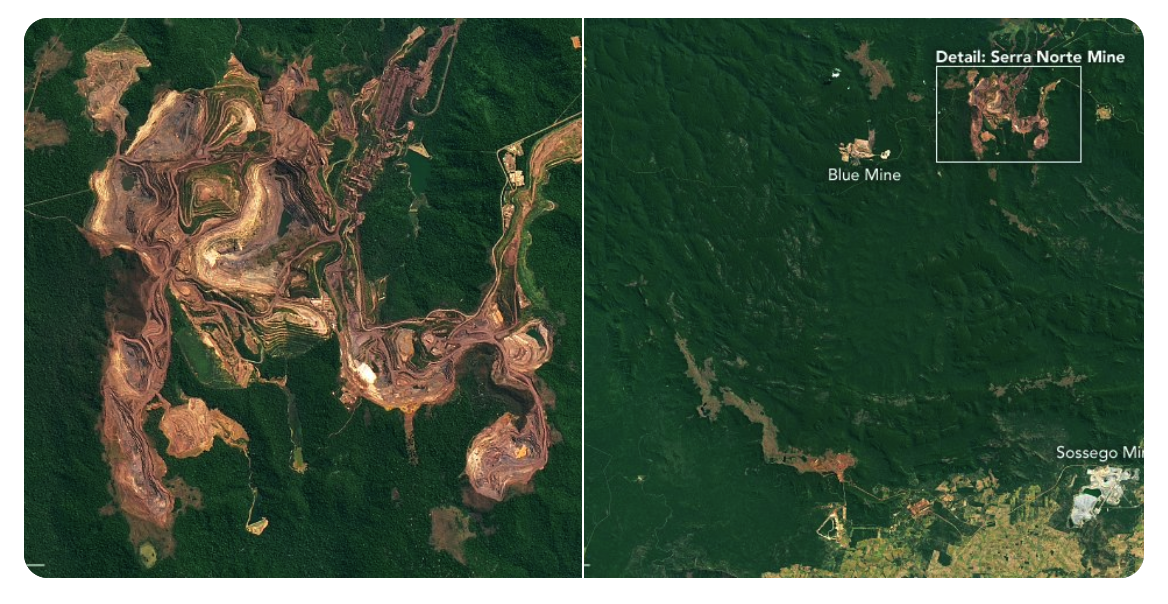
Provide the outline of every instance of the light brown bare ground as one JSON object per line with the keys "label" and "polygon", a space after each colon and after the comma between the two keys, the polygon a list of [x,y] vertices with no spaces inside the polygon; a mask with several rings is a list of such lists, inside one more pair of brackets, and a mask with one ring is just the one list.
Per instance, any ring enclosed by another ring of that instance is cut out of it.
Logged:
{"label": "light brown bare ground", "polygon": [[1051,384],[1071,391],[1077,383],[1086,380],[1088,376],[1083,374],[1076,374],[1072,367],[1067,367],[1061,377],[1056,377],[1049,372],[1043,376],[1035,378],[1024,378],[1001,385],[990,384],[989,389],[997,398],[1004,397],[1011,389],[1019,395],[1031,390],[1043,390]]}
{"label": "light brown bare ground", "polygon": [[861,74],[868,78],[869,82],[870,98],[875,101],[884,87],[895,88],[895,83],[884,61],[869,58],[869,50],[870,42],[864,41],[856,51],[846,54],[847,58],[859,63],[861,67]]}
{"label": "light brown bare ground", "polygon": [[122,33],[114,38],[86,52],[86,77],[75,82],[79,92],[87,101],[87,111],[99,131],[113,131],[117,137],[119,148],[126,135],[124,124],[128,112],[120,103],[122,96],[139,78],[137,71],[151,65],[141,48]]}
{"label": "light brown bare ground", "polygon": [[359,72],[362,68],[353,64],[342,64],[335,67],[325,69],[323,75],[327,83],[334,85],[338,84],[349,74]]}
{"label": "light brown bare ground", "polygon": [[1036,237],[1038,233],[1036,229],[1023,223],[1020,218],[1016,215],[1003,208],[1001,211],[1008,221],[1020,231],[1032,237]]}
{"label": "light brown bare ground", "polygon": [[59,120],[50,120],[36,108],[25,112],[24,136],[25,148],[31,150],[43,147],[60,146],[66,144],[69,139],[67,129],[63,121]]}
{"label": "light brown bare ground", "polygon": [[717,379],[713,367],[713,359],[707,359],[700,370],[684,339],[675,333],[675,340],[687,363],[687,374],[698,388],[702,398],[702,404],[698,406],[699,415],[715,422],[718,413],[725,405],[737,409],[753,423],[762,426],[763,432],[761,444],[765,460],[769,463],[793,467],[801,473],[835,474],[841,483],[845,480],[845,471],[854,466],[857,460],[849,453],[835,453],[829,450],[818,456],[808,454],[796,448],[782,448],[779,444],[777,427],[760,403],[753,400],[745,400],[726,387],[720,388],[721,398],[712,393],[712,385]]}
{"label": "light brown bare ground", "polygon": [[176,476],[166,480],[165,483],[167,487],[173,494],[179,505],[178,513],[185,511],[188,507],[197,510],[202,510],[204,505],[202,492],[196,487],[187,484],[181,477]]}
{"label": "light brown bare ground", "polygon": [[248,436],[243,427],[237,422],[218,410],[208,408],[205,402],[198,398],[191,398],[187,404],[172,406],[166,409],[160,421],[159,427],[169,440],[167,453],[173,457],[180,458],[195,457],[211,449],[216,436],[228,444],[246,452],[247,448]]}
{"label": "light brown bare ground", "polygon": [[40,81],[49,79],[58,72],[66,67],[71,59],[72,53],[61,42],[59,36],[53,36],[36,52],[34,70],[26,81],[25,88],[26,92],[34,91]]}
{"label": "light brown bare ground", "polygon": [[941,87],[947,90],[952,90],[965,88],[967,85],[963,77],[965,73],[954,73],[947,78]]}
{"label": "light brown bare ground", "polygon": [[474,532],[470,529],[470,519],[460,508],[449,506],[431,509],[430,513],[432,525],[432,532],[430,542],[436,551],[448,553],[462,564],[466,564],[464,544],[467,540],[475,536]]}

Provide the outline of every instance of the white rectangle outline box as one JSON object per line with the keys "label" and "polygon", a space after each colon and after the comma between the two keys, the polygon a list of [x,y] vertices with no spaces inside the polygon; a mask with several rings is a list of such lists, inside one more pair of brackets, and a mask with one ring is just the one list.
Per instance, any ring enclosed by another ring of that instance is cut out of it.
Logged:
{"label": "white rectangle outline box", "polygon": [[956,68],[987,67],[992,68],[1011,67],[1006,65],[981,65],[935,65],[935,103],[934,108],[935,142],[935,163],[941,164],[1083,164],[1082,144],[1083,132],[1083,96],[1082,65],[1035,65],[1031,67],[1077,68],[1079,75],[1079,132],[1080,136],[1079,157],[1078,161],[1062,160],[1020,160],[998,161],[972,160],[939,160],[939,67]]}

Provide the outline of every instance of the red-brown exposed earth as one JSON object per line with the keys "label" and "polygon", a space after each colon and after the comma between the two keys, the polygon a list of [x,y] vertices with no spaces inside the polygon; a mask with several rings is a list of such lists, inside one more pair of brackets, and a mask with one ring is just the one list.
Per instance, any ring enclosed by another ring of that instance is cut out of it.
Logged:
{"label": "red-brown exposed earth", "polygon": [[[544,408],[551,400],[535,373],[552,355],[554,335],[542,319],[534,318],[518,278],[520,245],[527,222],[547,203],[538,196],[550,167],[581,158],[581,118],[560,121],[535,138],[525,166],[530,174],[524,186],[508,188],[500,201],[505,229],[490,255],[496,276],[474,314],[439,308],[424,316],[385,324],[378,319],[385,281],[371,282],[362,270],[360,248],[361,202],[387,164],[405,155],[418,119],[438,111],[461,20],[431,32],[419,27],[355,97],[331,89],[332,114],[318,133],[289,110],[304,93],[320,89],[312,74],[313,56],[292,61],[267,89],[233,57],[220,83],[206,90],[160,91],[146,121],[127,146],[122,96],[137,80],[137,70],[151,65],[139,46],[122,35],[86,53],[86,78],[77,83],[96,128],[116,133],[117,145],[107,164],[89,180],[97,201],[84,227],[87,240],[104,255],[122,249],[137,256],[144,275],[131,286],[135,303],[110,306],[111,337],[102,380],[103,409],[100,430],[112,476],[115,503],[131,524],[131,540],[165,556],[173,550],[175,495],[167,485],[167,465],[143,429],[150,410],[164,409],[161,425],[173,457],[193,457],[209,449],[216,436],[246,452],[247,434],[244,427],[199,398],[174,406],[159,396],[171,361],[173,329],[180,329],[213,360],[211,372],[198,376],[224,387],[244,388],[257,381],[274,382],[260,373],[255,357],[295,355],[300,342],[319,342],[336,336],[340,349],[340,402],[351,410],[362,400],[403,413],[410,454],[416,460],[412,419],[422,407],[450,401],[467,353],[479,347],[498,351],[489,379],[526,402],[522,418],[507,412],[473,439],[467,453],[467,476],[477,494],[498,502],[546,465],[549,429]],[[328,160],[340,139],[352,149],[343,163]],[[247,530],[260,535],[268,520],[249,522]],[[135,317],[120,316],[125,308],[137,309]]]}

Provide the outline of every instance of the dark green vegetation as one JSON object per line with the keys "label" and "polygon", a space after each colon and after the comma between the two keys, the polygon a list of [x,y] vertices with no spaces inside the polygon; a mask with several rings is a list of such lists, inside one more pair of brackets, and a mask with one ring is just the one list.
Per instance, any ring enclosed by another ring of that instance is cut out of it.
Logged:
{"label": "dark green vegetation", "polygon": [[[515,497],[472,519],[475,536],[465,544],[467,566],[430,547],[430,508],[460,504],[466,448],[473,436],[506,409],[507,402],[481,384],[483,371],[468,371],[455,399],[416,418],[419,465],[409,464],[401,417],[364,404],[350,417],[337,400],[337,343],[330,339],[297,358],[268,360],[260,369],[266,377],[288,376],[309,471],[302,475],[291,471],[288,399],[277,386],[259,384],[245,391],[212,389],[199,381],[176,345],[165,395],[175,400],[179,392],[203,398],[243,424],[250,435],[251,481],[260,491],[254,517],[266,516],[272,523],[260,538],[243,531],[251,499],[247,458],[221,443],[197,459],[166,459],[170,473],[202,491],[205,509],[182,512],[176,522],[177,553],[147,572],[138,562],[121,515],[101,516],[110,476],[95,427],[101,408],[99,385],[107,337],[103,311],[129,261],[117,253],[102,260],[76,229],[93,205],[87,179],[113,152],[114,136],[94,134],[73,82],[83,76],[85,51],[117,33],[123,21],[49,20],[36,22],[26,35],[26,73],[32,73],[34,53],[54,34],[74,53],[66,69],[39,85],[33,104],[50,118],[66,121],[70,143],[25,153],[25,223],[25,557],[43,576],[243,576],[576,575],[580,564],[580,240],[579,167],[553,170],[547,194],[561,206],[532,225],[535,243],[529,263],[548,299],[547,312],[557,330],[556,354],[540,372],[558,400],[548,419],[565,441],[551,450],[548,467],[534,478],[534,493]],[[412,201],[405,174],[390,166],[365,201],[367,216],[361,232],[365,271],[370,278],[390,277],[385,319],[415,316],[443,306],[473,311],[491,274],[487,252],[501,231],[498,201],[505,177],[495,161],[495,150],[580,108],[579,57],[568,39],[580,33],[580,21],[470,21],[462,27],[441,108],[417,130],[432,156],[415,238],[408,211]],[[328,90],[323,70],[343,64],[356,65],[340,81],[351,94],[375,74],[417,22],[404,21],[132,21],[124,26],[153,64],[126,96],[129,139],[145,120],[156,90],[211,86],[220,79],[232,52],[267,86],[288,60],[314,54],[312,74]],[[296,110],[314,129],[325,121],[329,105],[323,91],[310,95]],[[157,445],[166,447],[154,415],[147,426]]]}
{"label": "dark green vegetation", "polygon": [[[934,164],[934,51],[987,48],[999,22],[986,22],[831,21],[591,21],[587,22],[586,328],[588,379],[585,557],[591,575],[756,575],[796,564],[835,570],[842,550],[814,533],[832,506],[846,502],[851,527],[886,527],[951,474],[992,471],[1006,490],[1034,484],[1050,487],[1067,462],[1055,458],[1056,446],[1110,448],[1139,444],[1143,437],[1143,41],[1128,22],[1059,24],[1076,35],[1070,50],[1101,48],[1128,55],[1125,65],[1084,65],[1083,165],[1001,166]],[[698,415],[699,396],[673,337],[685,338],[698,363],[711,358],[715,385],[758,402],[778,428],[779,445],[811,452],[850,451],[858,460],[845,489],[836,479],[763,463],[759,427],[727,407],[714,424]],[[893,151],[883,168],[902,172],[901,182],[828,183],[828,168],[852,168],[840,161],[837,144],[865,136],[875,128],[877,149]],[[896,84],[872,100],[859,65],[844,56],[870,40],[870,57],[885,61]],[[1098,531],[1132,532],[1137,513],[1108,513],[1080,539],[1088,558],[1106,544]],[[913,545],[921,567],[933,552],[968,535],[939,522]],[[1064,505],[1057,528],[1062,531],[1073,490],[1063,486],[1052,494]],[[1115,119],[1095,122],[1096,103],[1115,107]],[[892,498],[876,503],[855,487],[875,492],[886,486]],[[1020,49],[1045,37],[1023,31],[1014,36]],[[1068,369],[1084,379],[1060,388]],[[1066,83],[1053,94],[1078,95]],[[857,529],[852,544],[874,534]]]}

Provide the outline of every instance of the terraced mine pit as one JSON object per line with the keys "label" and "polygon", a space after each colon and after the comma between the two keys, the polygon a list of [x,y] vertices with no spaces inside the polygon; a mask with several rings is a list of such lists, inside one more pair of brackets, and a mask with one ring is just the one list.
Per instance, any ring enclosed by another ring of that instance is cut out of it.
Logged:
{"label": "terraced mine pit", "polygon": [[[222,387],[245,388],[258,382],[283,384],[278,376],[264,376],[259,369],[265,359],[291,357],[334,337],[340,349],[338,402],[353,411],[362,399],[403,415],[410,456],[417,462],[412,420],[423,407],[445,404],[454,395],[465,355],[473,349],[497,350],[489,379],[525,403],[523,415],[505,413],[468,444],[466,473],[476,493],[497,502],[528,482],[548,461],[549,429],[544,408],[551,396],[535,373],[552,355],[554,334],[542,319],[533,316],[519,276],[526,223],[552,205],[538,195],[551,166],[581,160],[581,120],[577,115],[514,144],[531,146],[522,165],[529,175],[524,185],[507,184],[500,200],[504,231],[490,254],[495,275],[475,313],[439,308],[419,317],[388,323],[378,321],[386,281],[368,280],[361,264],[362,201],[385,168],[401,161],[414,141],[411,137],[420,120],[438,111],[461,20],[430,32],[418,27],[353,99],[337,89],[328,92],[333,112],[317,132],[290,109],[303,93],[321,89],[311,74],[312,56],[293,62],[266,88],[232,56],[219,83],[209,89],[159,92],[145,122],[126,146],[126,110],[119,102],[150,62],[134,41],[122,35],[86,53],[87,78],[77,84],[96,127],[116,134],[118,148],[89,182],[98,199],[83,228],[88,241],[104,255],[120,249],[139,258],[145,275],[131,288],[142,315],[129,321],[110,310],[111,339],[102,383],[103,409],[100,429],[112,475],[116,506],[131,523],[131,539],[150,565],[174,551],[175,494],[168,488],[166,463],[144,430],[151,410],[164,409],[161,424],[172,457],[194,457],[212,448],[216,437],[247,454],[247,428],[215,408],[214,400],[167,401],[161,392],[176,343],[201,381]],[[245,528],[258,536],[269,524],[249,516]],[[349,151],[343,162],[328,160],[337,144]],[[293,464],[297,472],[309,471],[297,446]]]}

